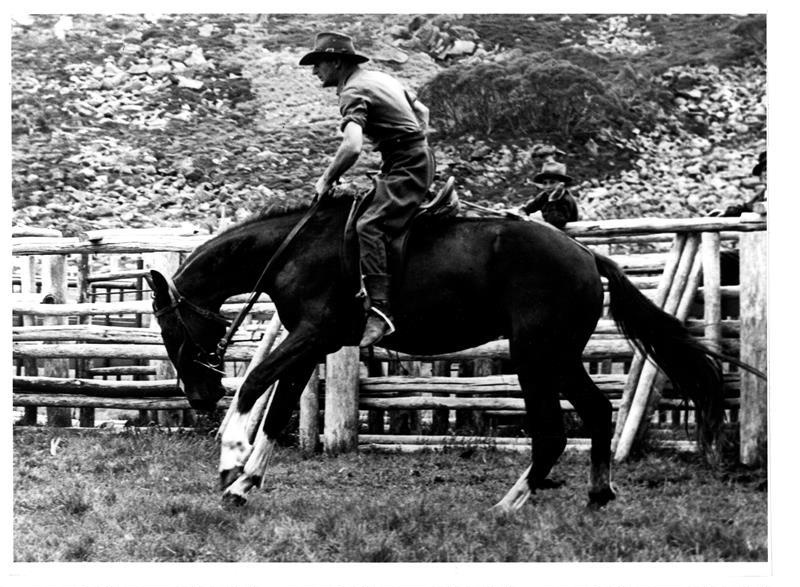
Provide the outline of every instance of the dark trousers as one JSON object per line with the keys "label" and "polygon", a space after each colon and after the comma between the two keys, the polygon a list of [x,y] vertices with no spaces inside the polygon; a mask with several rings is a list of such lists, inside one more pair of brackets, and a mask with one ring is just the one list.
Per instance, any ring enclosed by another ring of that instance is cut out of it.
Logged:
{"label": "dark trousers", "polygon": [[383,162],[381,172],[376,181],[374,198],[356,222],[359,240],[361,260],[361,270],[368,285],[372,276],[387,274],[387,244],[408,229],[409,222],[420,205],[424,203],[435,172],[435,160],[427,143],[424,139],[398,150],[382,152]]}

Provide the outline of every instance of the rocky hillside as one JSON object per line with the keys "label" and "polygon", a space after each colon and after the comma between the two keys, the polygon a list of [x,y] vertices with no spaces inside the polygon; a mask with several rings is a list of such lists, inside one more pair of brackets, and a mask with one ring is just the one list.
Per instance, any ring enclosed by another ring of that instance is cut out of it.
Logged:
{"label": "rocky hillside", "polygon": [[[473,44],[463,54],[445,55],[410,39],[411,15],[79,15],[71,16],[44,15],[17,19],[12,28],[13,223],[57,227],[72,235],[91,228],[194,224],[214,230],[222,217],[244,218],[276,199],[310,198],[314,181],[338,145],[336,97],[297,63],[318,30],[335,29],[350,33],[375,67],[392,73],[417,90],[447,68],[463,64],[500,61],[522,53],[572,47],[596,57],[597,68],[648,78],[670,95],[654,128],[615,138],[613,150],[601,140],[581,145],[559,145],[572,172],[581,180],[580,203],[584,218],[697,215],[750,197],[759,184],[750,172],[766,140],[766,69],[758,57],[760,25],[747,17],[603,16],[466,15],[437,20]],[[543,138],[468,134],[432,137],[442,177],[455,174],[462,196],[493,205],[515,206],[523,202],[541,160],[535,157]],[[342,189],[364,189],[366,172],[377,169],[378,156],[369,152],[360,162]]]}

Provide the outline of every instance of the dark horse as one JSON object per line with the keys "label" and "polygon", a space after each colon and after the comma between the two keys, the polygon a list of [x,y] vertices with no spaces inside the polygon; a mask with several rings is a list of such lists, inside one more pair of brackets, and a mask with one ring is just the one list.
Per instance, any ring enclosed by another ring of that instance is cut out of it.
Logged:
{"label": "dark horse", "polygon": [[[636,289],[612,260],[593,252],[551,226],[517,219],[454,217],[415,223],[407,244],[405,264],[395,278],[392,301],[398,331],[383,341],[385,348],[417,355],[430,355],[466,349],[504,336],[509,338],[511,359],[523,393],[532,445],[532,465],[526,477],[530,489],[548,486],[547,476],[567,444],[560,409],[560,394],[571,402],[591,433],[591,463],[590,502],[601,505],[615,497],[610,482],[611,404],[583,368],[582,352],[602,312],[603,276],[608,280],[611,312],[622,332],[665,371],[675,387],[692,399],[697,410],[701,446],[713,447],[722,423],[722,386],[718,365],[677,319],[659,309]],[[363,308],[345,261],[355,254],[354,239],[343,239],[352,199],[335,198],[324,201],[283,254],[261,288],[271,297],[289,334],[278,347],[249,373],[239,391],[237,412],[247,413],[272,382],[279,381],[268,408],[264,426],[265,437],[274,438],[283,430],[315,365],[343,345],[357,345],[364,321]],[[156,311],[167,350],[177,370],[181,386],[192,407],[205,410],[213,408],[224,393],[220,373],[201,366],[226,330],[217,314],[225,298],[252,290],[256,277],[304,213],[302,209],[262,215],[234,227],[196,248],[170,281],[156,272],[151,273]],[[224,486],[237,478],[228,471],[221,471]]]}

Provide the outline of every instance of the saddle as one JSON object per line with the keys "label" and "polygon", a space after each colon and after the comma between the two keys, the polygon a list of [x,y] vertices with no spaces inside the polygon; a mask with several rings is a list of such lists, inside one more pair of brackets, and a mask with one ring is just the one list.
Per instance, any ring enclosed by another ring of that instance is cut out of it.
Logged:
{"label": "saddle", "polygon": [[[456,216],[461,208],[455,188],[455,178],[450,176],[441,189],[433,195],[426,204],[422,205],[409,223],[409,230],[391,240],[387,246],[388,270],[395,281],[404,270],[407,245],[410,234],[414,225],[421,221],[437,221]],[[352,205],[345,228],[342,256],[344,275],[349,276],[359,296],[363,295],[363,285],[361,281],[361,276],[358,243],[356,231],[356,221],[370,201],[370,196],[355,199]]]}
{"label": "saddle", "polygon": [[460,209],[460,203],[454,188],[455,184],[455,178],[451,175],[439,191],[428,203],[421,206],[414,220],[421,217],[432,218],[442,218],[451,217],[457,215]]}

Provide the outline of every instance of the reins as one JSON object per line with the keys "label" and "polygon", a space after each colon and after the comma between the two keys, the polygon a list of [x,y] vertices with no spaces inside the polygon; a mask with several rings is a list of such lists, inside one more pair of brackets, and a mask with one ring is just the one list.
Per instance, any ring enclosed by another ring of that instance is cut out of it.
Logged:
{"label": "reins", "polygon": [[220,365],[224,355],[235,333],[255,303],[260,294],[260,288],[273,268],[280,256],[316,212],[324,197],[314,197],[312,205],[284,239],[269,260],[251,290],[251,294],[247,302],[232,321],[222,339],[218,342],[216,350],[216,358]]}
{"label": "reins", "polygon": [[[259,290],[274,267],[278,259],[316,212],[323,198],[316,196],[311,206],[283,240],[276,251],[270,258],[251,290],[251,294],[248,300],[233,320],[229,321],[220,314],[210,311],[195,304],[183,296],[178,290],[171,279],[165,276],[172,300],[170,305],[155,311],[154,315],[158,317],[170,311],[175,311],[180,322],[183,326],[192,342],[206,355],[206,362],[195,360],[201,365],[223,375],[221,367],[225,353],[239,327],[248,313],[252,308],[261,292]],[[226,332],[217,344],[215,350],[210,353],[204,350],[194,339],[188,326],[181,316],[179,308],[184,305],[203,318],[225,324],[227,328]]]}

